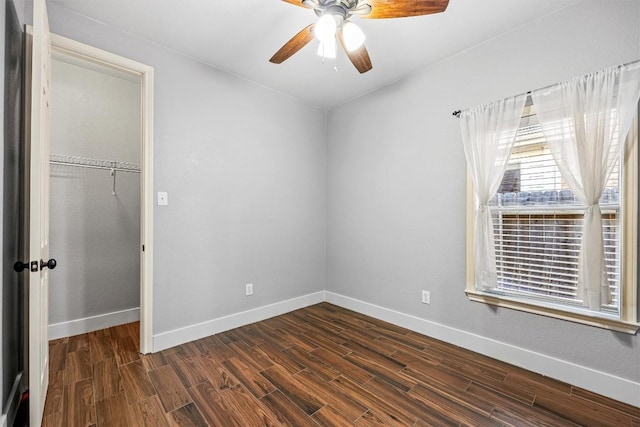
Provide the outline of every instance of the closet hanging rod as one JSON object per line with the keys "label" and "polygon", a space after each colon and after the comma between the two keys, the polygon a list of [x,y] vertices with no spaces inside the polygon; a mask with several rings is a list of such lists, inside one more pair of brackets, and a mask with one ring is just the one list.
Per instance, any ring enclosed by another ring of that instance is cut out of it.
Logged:
{"label": "closet hanging rod", "polygon": [[77,167],[93,169],[112,170],[127,172],[140,173],[140,170],[132,169],[120,168],[116,167],[102,166],[84,165],[66,162],[55,161],[51,160],[50,163],[52,164]]}
{"label": "closet hanging rod", "polygon": [[83,157],[72,156],[50,155],[50,163],[53,164],[68,166],[79,167],[94,169],[111,170],[117,171],[139,173],[141,172],[140,166],[133,163],[112,161],[87,158]]}

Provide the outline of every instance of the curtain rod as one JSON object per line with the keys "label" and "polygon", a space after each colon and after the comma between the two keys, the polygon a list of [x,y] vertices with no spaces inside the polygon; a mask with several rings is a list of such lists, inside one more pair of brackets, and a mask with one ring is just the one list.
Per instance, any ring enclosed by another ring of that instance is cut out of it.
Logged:
{"label": "curtain rod", "polygon": [[[619,65],[618,64],[618,68],[625,66],[632,65],[638,63],[640,63],[640,60],[636,60],[630,62]],[[461,118],[460,117],[462,110],[456,110],[451,114],[457,118]],[[537,90],[542,90],[550,88],[553,86],[557,85],[559,83],[555,83],[536,89]],[[533,92],[530,90],[524,94],[529,95]],[[587,76],[590,74],[587,74],[583,76]],[[516,96],[520,95],[519,93],[518,95],[514,95]],[[589,73],[592,74],[594,73]]]}

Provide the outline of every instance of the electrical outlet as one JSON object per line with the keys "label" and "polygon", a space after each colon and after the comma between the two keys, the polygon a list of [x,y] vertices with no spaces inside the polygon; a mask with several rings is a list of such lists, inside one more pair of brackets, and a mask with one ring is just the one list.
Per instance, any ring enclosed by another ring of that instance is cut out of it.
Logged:
{"label": "electrical outlet", "polygon": [[157,205],[160,206],[164,206],[168,205],[168,192],[158,192],[157,195]]}
{"label": "electrical outlet", "polygon": [[249,296],[253,294],[253,284],[251,283],[249,283],[245,285],[245,288],[246,296]]}
{"label": "electrical outlet", "polygon": [[426,304],[430,304],[430,292],[425,290],[423,290],[422,293],[422,303]]}

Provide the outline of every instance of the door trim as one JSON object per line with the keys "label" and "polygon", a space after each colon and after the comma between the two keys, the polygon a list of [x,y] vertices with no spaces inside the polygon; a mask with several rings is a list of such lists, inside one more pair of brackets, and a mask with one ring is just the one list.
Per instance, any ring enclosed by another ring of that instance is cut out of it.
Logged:
{"label": "door trim", "polygon": [[141,198],[140,257],[140,352],[144,354],[153,352],[153,210],[154,206],[153,187],[153,116],[154,94],[154,68],[121,56],[51,33],[52,51],[57,52],[101,65],[136,76],[141,78]]}

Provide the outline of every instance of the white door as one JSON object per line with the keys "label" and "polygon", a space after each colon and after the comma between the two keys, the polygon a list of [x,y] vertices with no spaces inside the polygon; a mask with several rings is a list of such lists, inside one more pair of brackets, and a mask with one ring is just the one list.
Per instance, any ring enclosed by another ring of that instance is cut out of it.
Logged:
{"label": "white door", "polygon": [[27,66],[27,72],[31,74],[31,79],[26,79],[28,112],[27,119],[31,121],[26,126],[27,152],[29,156],[27,163],[27,187],[28,193],[25,214],[27,218],[26,243],[30,266],[26,285],[28,290],[28,358],[30,426],[37,427],[41,425],[48,384],[49,356],[47,327],[48,323],[48,280],[49,270],[55,266],[55,261],[49,261],[49,183],[50,83],[51,42],[45,0],[33,0],[33,24],[31,40],[31,67]]}

